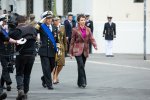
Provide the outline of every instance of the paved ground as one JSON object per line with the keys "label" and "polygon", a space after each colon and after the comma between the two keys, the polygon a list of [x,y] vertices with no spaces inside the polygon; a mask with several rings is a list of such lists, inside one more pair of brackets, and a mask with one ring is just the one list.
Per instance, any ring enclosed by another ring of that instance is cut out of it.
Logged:
{"label": "paved ground", "polygon": [[[81,89],[77,87],[76,83],[77,77],[77,67],[75,59],[72,59],[66,58],[66,65],[63,69],[60,75],[60,84],[56,85],[54,85],[55,89],[53,90],[49,90],[45,89],[41,86],[41,82],[40,77],[42,74],[40,61],[39,57],[37,57],[34,65],[33,70],[31,77],[31,82],[30,86],[29,99],[27,100],[150,100],[150,55],[147,56],[149,60],[145,61],[143,59],[143,55],[135,55],[129,54],[131,55],[116,54],[115,57],[111,58],[107,58],[104,54],[92,54],[88,59],[86,64],[86,68],[88,85],[85,89]],[[15,78],[15,74],[12,74],[13,85],[12,86],[13,88],[11,92],[7,92],[8,96],[7,100],[15,100],[17,93],[15,86],[16,88]]]}

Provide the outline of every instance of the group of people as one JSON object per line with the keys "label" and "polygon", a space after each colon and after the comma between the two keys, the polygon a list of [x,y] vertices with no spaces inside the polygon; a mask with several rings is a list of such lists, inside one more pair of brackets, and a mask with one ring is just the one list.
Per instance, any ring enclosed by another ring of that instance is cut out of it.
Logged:
{"label": "group of people", "polygon": [[[30,80],[30,76],[34,62],[36,54],[36,49],[35,45],[36,41],[40,42],[40,47],[38,51],[39,56],[40,56],[43,75],[41,78],[42,82],[42,86],[50,90],[53,89],[53,84],[58,84],[59,80],[58,76],[60,72],[65,64],[65,52],[69,51],[70,57],[75,56],[78,66],[78,80],[77,85],[82,88],[85,88],[87,84],[85,71],[84,69],[87,56],[88,58],[89,52],[89,43],[91,42],[94,46],[95,49],[97,49],[97,46],[94,38],[93,38],[91,30],[86,25],[86,16],[82,14],[78,15],[77,20],[78,25],[74,24],[76,26],[73,26],[73,22],[69,22],[69,16],[74,16],[72,15],[68,15],[68,20],[65,21],[65,25],[61,25],[60,18],[58,17],[53,17],[53,13],[51,11],[47,11],[41,14],[41,20],[35,24],[33,24],[33,20],[32,19],[32,23],[27,23],[26,17],[22,15],[17,15],[15,21],[17,22],[10,23],[7,25],[8,21],[7,14],[5,14],[0,17],[0,22],[1,20],[2,24],[0,28],[0,57],[2,68],[2,76],[0,80],[1,82],[2,80],[6,82],[6,86],[8,91],[11,91],[11,84],[12,82],[9,74],[8,67],[8,62],[10,61],[3,61],[14,54],[14,52],[9,52],[8,54],[4,53],[4,50],[11,51],[7,49],[9,45],[14,47],[16,56],[15,62],[16,74],[16,79],[18,94],[16,99],[19,100],[26,100],[29,89]],[[7,95],[4,91],[3,93],[4,86],[5,85],[0,83],[0,100],[6,99]],[[71,26],[70,31],[66,30]],[[33,14],[31,18],[34,18]],[[68,26],[66,25],[69,24]]]}
{"label": "group of people", "polygon": [[[97,45],[92,33],[93,33],[93,22],[89,20],[89,15],[79,14],[77,17],[77,22],[73,20],[73,15],[68,13],[68,19],[64,21],[64,25],[62,25],[60,21],[60,17],[56,16],[54,17],[52,11],[46,11],[41,14],[41,20],[38,22],[34,21],[35,17],[34,15],[30,15],[30,21],[28,22],[25,16],[21,15],[15,14],[15,20],[13,21],[11,20],[7,26],[8,21],[7,14],[1,15],[0,20],[2,23],[0,26],[0,59],[2,67],[2,73],[0,81],[0,100],[6,99],[7,95],[4,91],[3,93],[4,85],[4,81],[6,84],[7,91],[11,91],[11,84],[12,82],[10,77],[8,67],[9,57],[16,53],[15,65],[16,71],[16,79],[18,94],[16,100],[26,100],[28,95],[30,81],[30,77],[35,58],[37,52],[35,43],[37,42],[41,44],[38,50],[38,54],[40,57],[43,74],[41,77],[42,86],[50,90],[54,89],[52,84],[58,84],[59,80],[58,76],[60,72],[65,64],[65,60],[66,52],[68,52],[71,59],[74,55],[77,61],[78,77],[77,84],[79,88],[85,88],[87,84],[86,77],[85,68],[86,60],[89,55],[92,44],[97,51]],[[115,31],[115,23],[111,22],[112,17],[108,18],[109,22],[105,24],[103,35],[107,41],[113,40],[109,35],[113,35]],[[10,49],[15,49],[15,52],[10,52]],[[108,56],[113,55],[109,53]]]}

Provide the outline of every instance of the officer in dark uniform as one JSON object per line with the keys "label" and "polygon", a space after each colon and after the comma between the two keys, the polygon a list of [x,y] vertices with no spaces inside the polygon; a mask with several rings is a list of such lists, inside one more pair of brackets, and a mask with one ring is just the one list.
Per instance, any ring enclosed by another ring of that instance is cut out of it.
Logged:
{"label": "officer in dark uniform", "polygon": [[[4,87],[4,83],[6,83],[7,89],[7,91],[11,91],[11,86],[10,86],[12,83],[9,72],[8,67],[10,61],[11,63],[11,59],[13,52],[13,44],[12,44],[7,41],[3,42],[1,42],[0,45],[1,59],[0,58],[2,67],[1,83],[2,87]],[[9,35],[8,32],[8,27],[7,23],[6,16],[2,16],[4,15],[0,16],[1,22],[2,22],[1,29],[3,29],[3,31],[6,31],[6,34]]]}
{"label": "officer in dark uniform", "polygon": [[53,89],[51,74],[52,71],[55,66],[55,56],[57,51],[56,42],[58,41],[57,38],[57,27],[53,26],[52,23],[53,13],[51,11],[47,11],[42,14],[42,20],[44,20],[37,24],[36,27],[37,31],[38,29],[38,33],[40,33],[41,47],[39,48],[39,52],[38,52],[40,56],[41,60],[42,67],[43,71],[43,75],[42,78],[41,76],[42,82],[43,87],[46,87],[51,90],[52,89]]}
{"label": "officer in dark uniform", "polygon": [[[7,42],[13,43],[16,44],[24,44],[26,41],[26,39],[15,40],[9,37],[7,32],[5,32],[7,31],[3,29],[1,25],[0,28],[0,61],[2,61],[4,55],[6,54],[2,51],[4,51],[4,45],[5,47],[4,43]],[[2,100],[6,98],[7,96],[7,94],[3,92],[3,88],[1,84],[1,79],[0,81],[0,100]],[[1,20],[2,20],[2,16],[0,19]],[[0,62],[2,63],[4,62]]]}
{"label": "officer in dark uniform", "polygon": [[112,16],[109,16],[107,17],[108,21],[109,22],[105,23],[103,33],[103,37],[105,37],[106,43],[106,57],[114,57],[113,53],[112,52],[113,43],[113,39],[116,38],[116,24],[112,22]]}
{"label": "officer in dark uniform", "polygon": [[[93,21],[89,19],[90,17],[90,15],[88,14],[84,15],[86,16],[86,24],[85,25],[90,28],[92,33],[93,33],[93,28],[94,30],[93,25]],[[89,53],[92,53],[92,44],[90,42],[89,47]]]}
{"label": "officer in dark uniform", "polygon": [[20,15],[17,19],[18,25],[14,31],[10,33],[12,33],[12,35],[10,36],[16,39],[23,38],[27,39],[27,42],[23,45],[17,45],[16,48],[16,52],[17,50],[19,54],[16,57],[16,66],[15,64],[16,70],[16,78],[18,93],[17,100],[27,99],[27,94],[29,90],[30,76],[35,59],[36,52],[35,49],[36,35],[37,35],[36,31],[34,27],[30,25],[25,24],[26,20],[25,16]]}

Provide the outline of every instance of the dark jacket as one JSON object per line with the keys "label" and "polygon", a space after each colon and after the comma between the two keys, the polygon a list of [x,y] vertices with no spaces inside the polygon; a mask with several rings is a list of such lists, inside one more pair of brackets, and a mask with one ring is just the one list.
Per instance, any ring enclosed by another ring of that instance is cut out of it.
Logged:
{"label": "dark jacket", "polygon": [[[41,46],[39,49],[39,52],[38,52],[40,56],[53,57],[55,57],[56,52],[55,51],[54,47],[52,43],[49,39],[46,33],[40,28],[38,31],[39,34],[40,32]],[[56,35],[57,31],[57,28],[56,27],[52,25],[52,31],[53,37],[55,35],[56,36],[55,39],[56,43],[57,41],[56,37],[57,39],[57,33]]]}
{"label": "dark jacket", "polygon": [[19,54],[22,55],[35,55],[36,53],[35,48],[36,36],[37,34],[35,28],[30,25],[22,24],[20,24],[20,26],[19,24],[15,30],[11,32],[10,37],[14,38],[15,39],[26,38],[27,40],[27,42],[25,44],[21,45],[16,45],[16,51],[19,51]]}
{"label": "dark jacket", "polygon": [[93,33],[93,28],[94,30],[93,25],[93,21],[92,20],[88,20],[87,22],[86,20],[86,26],[90,28],[92,33]]}
{"label": "dark jacket", "polygon": [[7,38],[1,30],[2,27],[0,27],[0,56],[8,55],[12,53],[13,53],[13,44],[9,43],[9,35]]}
{"label": "dark jacket", "polygon": [[105,36],[105,40],[113,40],[114,36],[115,34],[116,36],[116,24],[112,22],[111,27],[109,23],[108,23],[109,22],[105,23],[104,27],[103,36]]}
{"label": "dark jacket", "polygon": [[76,23],[73,19],[72,23],[72,27],[68,20],[65,20],[64,25],[65,27],[66,37],[71,38],[72,32],[72,28],[76,27]]}

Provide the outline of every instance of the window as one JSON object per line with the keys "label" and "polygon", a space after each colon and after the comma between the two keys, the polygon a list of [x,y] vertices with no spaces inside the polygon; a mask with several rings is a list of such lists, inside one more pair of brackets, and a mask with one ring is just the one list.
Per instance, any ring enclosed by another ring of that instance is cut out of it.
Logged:
{"label": "window", "polygon": [[43,8],[44,6],[44,11],[50,10],[51,12],[52,10],[52,0],[44,0],[44,4]]}
{"label": "window", "polygon": [[28,16],[33,13],[33,0],[27,0],[26,4],[27,3],[26,5],[27,9],[27,16]]}
{"label": "window", "polygon": [[143,3],[145,1],[143,0],[134,0],[134,3]]}
{"label": "window", "polygon": [[72,12],[72,0],[63,0],[63,12],[65,16],[66,14],[67,16],[68,12]]}

